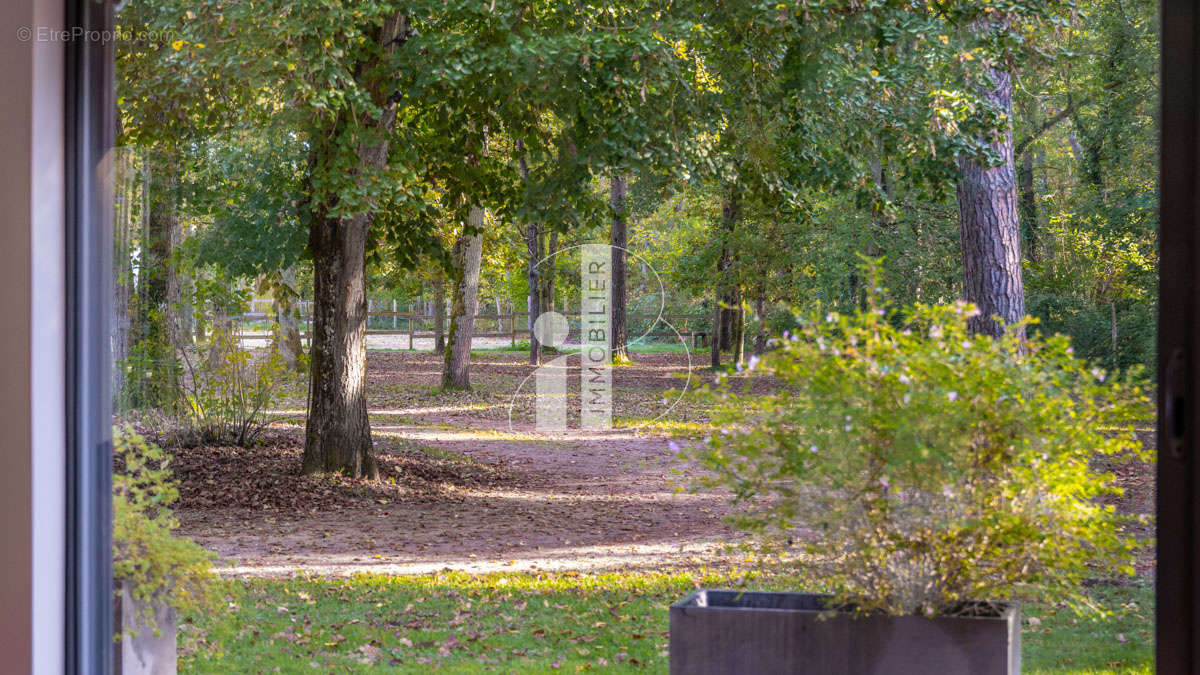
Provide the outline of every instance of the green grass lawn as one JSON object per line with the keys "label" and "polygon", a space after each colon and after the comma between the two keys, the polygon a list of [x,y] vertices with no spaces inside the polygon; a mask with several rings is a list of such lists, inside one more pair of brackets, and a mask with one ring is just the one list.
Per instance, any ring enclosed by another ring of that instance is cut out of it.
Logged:
{"label": "green grass lawn", "polygon": [[1070,611],[1033,607],[1025,608],[1022,636],[1024,673],[1153,673],[1154,588],[1148,585],[1125,587],[1108,586],[1093,588],[1091,598],[1111,614],[1099,621],[1078,618]]}
{"label": "green grass lawn", "polygon": [[[729,574],[534,574],[518,573],[479,575],[445,573],[436,575],[395,577],[365,575],[344,579],[300,578],[277,580],[242,580],[231,582],[231,611],[223,616],[188,617],[181,631],[181,668],[203,672],[294,672],[311,668],[323,672],[426,672],[435,666],[443,672],[554,672],[617,668],[667,671],[667,606],[698,586],[765,588],[787,587],[785,577]],[[1152,588],[1136,586],[1097,588],[1092,597],[1112,614],[1098,621],[1076,619],[1066,610],[1026,607],[1023,640],[1025,673],[1152,672]]]}

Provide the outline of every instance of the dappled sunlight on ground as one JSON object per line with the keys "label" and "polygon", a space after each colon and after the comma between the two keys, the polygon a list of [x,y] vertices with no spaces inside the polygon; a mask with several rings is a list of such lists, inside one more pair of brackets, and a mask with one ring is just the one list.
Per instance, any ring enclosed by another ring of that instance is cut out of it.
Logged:
{"label": "dappled sunlight on ground", "polygon": [[[369,413],[384,480],[374,483],[295,476],[302,447],[303,391],[271,412],[278,419],[267,446],[243,450],[209,450],[227,464],[220,476],[182,472],[182,481],[208,481],[185,491],[179,512],[185,533],[219,555],[221,574],[239,576],[282,575],[301,571],[331,576],[363,571],[410,575],[446,569],[470,571],[652,569],[716,561],[734,535],[721,520],[727,508],[726,495],[689,492],[679,483],[687,468],[667,443],[673,424],[698,425],[699,411],[681,405],[675,422],[652,421],[664,394],[680,385],[679,373],[687,373],[687,358],[676,354],[639,355],[634,365],[617,369],[614,402],[617,428],[540,433],[527,417],[507,415],[516,386],[533,370],[519,353],[501,354],[472,363],[473,392],[441,393],[428,369],[429,354],[372,353],[368,360]],[[214,498],[203,497],[206,484],[235,482]],[[290,494],[302,491],[313,499],[300,508]],[[253,474],[251,482],[225,477]]]}

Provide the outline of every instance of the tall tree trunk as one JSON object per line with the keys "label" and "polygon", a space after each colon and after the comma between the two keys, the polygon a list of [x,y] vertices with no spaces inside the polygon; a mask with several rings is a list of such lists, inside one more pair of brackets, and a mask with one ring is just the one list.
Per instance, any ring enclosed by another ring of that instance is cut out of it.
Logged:
{"label": "tall tree trunk", "polygon": [[195,343],[196,322],[196,310],[193,304],[195,289],[194,280],[190,274],[185,274],[181,272],[179,281],[181,297],[176,315],[178,323],[178,333],[181,348]]}
{"label": "tall tree trunk", "polygon": [[[1019,215],[1023,253],[1028,259],[1036,261],[1039,253],[1037,239],[1040,225],[1035,186],[1035,166],[1038,161],[1037,154],[1032,146],[1035,136],[1029,135],[1013,148],[1017,162],[1017,176]],[[1040,105],[1035,98],[1022,111],[1034,130],[1045,128],[1040,120]]]}
{"label": "tall tree trunk", "polygon": [[611,177],[610,192],[610,203],[613,213],[610,238],[611,252],[611,334],[610,344],[613,363],[630,362],[626,322],[627,314],[627,257],[626,253],[627,239],[627,219],[626,206],[627,176],[615,172]]}
{"label": "tall tree trunk", "polygon": [[[540,345],[533,329],[540,314],[540,284],[538,268],[542,253],[542,234],[538,222],[529,222],[526,228],[524,234],[528,257],[527,272],[527,303],[529,342],[529,364],[534,365],[540,364]],[[528,181],[529,177],[528,165],[524,156],[519,159],[519,167],[520,175],[523,181]],[[519,152],[524,149],[523,141],[518,140],[517,147]]]}
{"label": "tall tree trunk", "polygon": [[[193,344],[194,337],[195,310],[192,303],[194,295],[194,283],[191,266],[184,267],[177,264],[172,266],[172,277],[173,293],[177,298],[174,304],[173,318],[174,338],[173,343],[176,349],[181,350]],[[177,220],[177,225],[175,247],[180,247],[189,234],[183,227],[182,222]]]}
{"label": "tall tree trunk", "polygon": [[445,323],[446,313],[445,280],[439,271],[433,282],[433,311],[434,349],[435,353],[442,353],[445,349]]}
{"label": "tall tree trunk", "polygon": [[442,389],[470,390],[469,369],[472,340],[477,309],[483,235],[484,209],[475,205],[469,212],[467,226],[455,242],[453,252],[454,277],[453,282],[451,320],[442,376]]}
{"label": "tall tree trunk", "polygon": [[720,347],[722,328],[722,316],[723,318],[721,295],[717,292],[714,296],[714,303],[712,329],[710,339],[710,346],[711,368],[715,370],[721,367],[721,352]]}
{"label": "tall tree trunk", "polygon": [[[736,311],[734,301],[734,294],[727,290],[721,297],[721,329],[720,350],[724,352],[731,351],[734,332],[734,315]],[[729,269],[732,262],[726,261],[724,268],[724,286],[729,289]]]}
{"label": "tall tree trunk", "polygon": [[1095,188],[1098,194],[1103,195],[1104,177],[1102,162],[1104,154],[1104,135],[1084,125],[1077,109],[1070,116],[1073,128],[1078,132],[1078,136],[1075,140],[1075,146],[1079,149],[1075,152],[1083,174],[1084,183]]}
{"label": "tall tree trunk", "polygon": [[1118,322],[1117,311],[1115,301],[1110,301],[1112,363],[1113,372],[1118,371],[1120,366],[1119,353],[1119,343]]}
{"label": "tall tree trunk", "polygon": [[760,281],[757,287],[755,306],[756,330],[754,345],[754,355],[759,356],[764,354],[766,348],[767,332],[766,327],[765,300],[766,292],[764,283]]}
{"label": "tall tree trunk", "polygon": [[873,230],[871,236],[866,245],[866,255],[873,258],[882,257],[884,250],[882,243],[892,220],[887,212],[885,200],[890,201],[893,195],[893,189],[887,177],[884,162],[886,148],[882,140],[876,139],[871,158],[872,181],[878,193],[873,196],[871,205]]}
{"label": "tall tree trunk", "polygon": [[[190,339],[184,333],[184,323],[181,316],[184,302],[184,281],[175,255],[182,242],[182,226],[178,216],[178,207],[177,198],[173,197],[171,210],[166,215],[167,219],[165,234],[167,238],[166,251],[164,320],[169,342],[173,354],[178,353]],[[171,189],[177,192],[177,179],[173,175]]]}
{"label": "tall tree trunk", "polygon": [[717,271],[715,285],[713,330],[711,352],[712,367],[716,370],[720,365],[720,352],[731,347],[732,329],[731,313],[732,263],[731,250],[739,208],[737,189],[736,185],[730,185],[722,204],[721,241],[721,252],[717,264]]}
{"label": "tall tree trunk", "polygon": [[[310,399],[302,473],[341,472],[351,477],[378,477],[367,413],[365,385],[366,347],[365,251],[373,216],[372,211],[341,217],[328,216],[328,208],[337,201],[337,195],[327,194],[311,215],[309,244],[313,259],[314,299],[310,362]],[[406,17],[399,12],[385,20],[375,37],[383,52],[355,69],[366,80],[362,83],[381,113],[372,123],[383,139],[374,144],[360,143],[356,149],[356,160],[364,174],[375,173],[386,167],[388,150],[387,138],[395,122],[395,104],[390,102],[391,88],[381,74],[380,61],[408,36]],[[345,131],[335,122],[332,129],[318,128],[311,138],[310,171],[333,172],[339,160],[338,137]]]}
{"label": "tall tree trunk", "polygon": [[559,233],[551,230],[544,266],[541,275],[543,282],[542,286],[541,301],[542,312],[554,311],[555,305],[556,256],[558,251]]}
{"label": "tall tree trunk", "polygon": [[370,219],[365,213],[344,218],[324,217],[316,219],[309,230],[314,269],[314,303],[311,348],[310,405],[302,473],[341,472],[354,477],[376,477],[377,473],[366,406],[365,377],[366,355],[365,342],[367,313],[364,278],[365,254]]}
{"label": "tall tree trunk", "polygon": [[528,293],[527,298],[528,325],[530,350],[529,355],[530,365],[538,365],[540,361],[540,345],[533,329],[540,314],[541,301],[539,292],[541,282],[539,277],[538,266],[541,255],[541,232],[536,222],[532,222],[527,226],[525,239],[528,253],[527,276]]}
{"label": "tall tree trunk", "polygon": [[1037,244],[1039,223],[1039,217],[1034,184],[1034,152],[1027,151],[1022,155],[1018,175],[1020,221],[1023,244],[1027,256],[1032,260],[1037,260],[1038,250]]}
{"label": "tall tree trunk", "polygon": [[734,302],[734,309],[731,314],[732,323],[730,344],[731,354],[731,360],[735,365],[744,361],[745,329],[745,315],[741,288],[737,285],[733,294]]}
{"label": "tall tree trunk", "polygon": [[[1002,160],[998,166],[986,167],[967,157],[959,157],[958,200],[965,299],[979,309],[980,315],[970,319],[969,326],[974,332],[995,336],[1003,334],[1006,325],[1020,320],[1025,313],[1020,247],[1020,234],[1013,151],[1011,120],[1005,125],[999,140],[992,141],[992,147]],[[981,94],[1010,119],[1012,115],[1012,80],[1010,71],[999,68],[989,68],[991,82]]]}
{"label": "tall tree trunk", "polygon": [[741,296],[735,277],[734,261],[735,257],[735,245],[734,238],[740,207],[740,203],[736,185],[731,185],[722,208],[722,254],[718,262],[719,282],[722,292],[720,350],[725,351],[734,351],[734,339],[737,335],[738,314],[740,310]]}

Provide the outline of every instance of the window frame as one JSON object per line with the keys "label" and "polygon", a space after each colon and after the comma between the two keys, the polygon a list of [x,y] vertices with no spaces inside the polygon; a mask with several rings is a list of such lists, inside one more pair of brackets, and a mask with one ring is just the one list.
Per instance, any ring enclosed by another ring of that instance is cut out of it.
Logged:
{"label": "window frame", "polygon": [[66,204],[65,270],[66,278],[66,409],[67,431],[66,478],[66,581],[65,672],[75,674],[107,673],[113,670],[113,611],[111,493],[111,361],[110,336],[112,247],[111,154],[115,116],[114,83],[113,6],[108,0],[66,0],[65,28],[72,37],[65,42],[65,88],[64,109]]}

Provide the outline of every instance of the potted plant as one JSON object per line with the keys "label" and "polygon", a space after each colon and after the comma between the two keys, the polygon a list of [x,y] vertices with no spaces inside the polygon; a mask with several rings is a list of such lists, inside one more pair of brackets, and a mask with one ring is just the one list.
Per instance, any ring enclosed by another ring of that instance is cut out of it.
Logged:
{"label": "potted plant", "polygon": [[114,428],[113,533],[114,623],[118,643],[114,650],[114,673],[174,673],[176,669],[176,620],[180,613],[216,610],[219,606],[215,575],[211,572],[211,555],[189,539],[173,536],[173,530],[179,525],[170,507],[179,495],[171,476],[166,453],[127,428]]}
{"label": "potted plant", "polygon": [[1025,325],[1013,326],[999,339],[971,333],[967,320],[978,313],[968,304],[890,308],[871,268],[867,307],[848,316],[832,312],[797,316],[797,331],[785,334],[769,357],[747,364],[776,378],[774,393],[749,395],[744,378],[719,377],[701,395],[711,402],[718,432],[689,452],[705,470],[699,484],[729,488],[733,496],[732,522],[764,543],[798,547],[806,575],[826,587],[827,595],[771,594],[701,591],[670,608],[672,672],[928,672],[1015,673],[1020,669],[1019,601],[1064,601],[1080,612],[1098,611],[1081,590],[1086,578],[1132,572],[1134,541],[1123,528],[1125,518],[1100,499],[1119,491],[1099,460],[1107,456],[1145,453],[1133,433],[1133,422],[1146,416],[1149,402],[1132,375],[1117,383],[1075,357],[1065,337],[1041,337]]}

